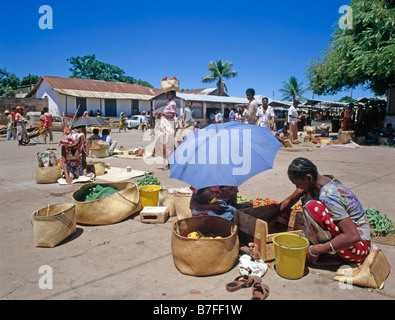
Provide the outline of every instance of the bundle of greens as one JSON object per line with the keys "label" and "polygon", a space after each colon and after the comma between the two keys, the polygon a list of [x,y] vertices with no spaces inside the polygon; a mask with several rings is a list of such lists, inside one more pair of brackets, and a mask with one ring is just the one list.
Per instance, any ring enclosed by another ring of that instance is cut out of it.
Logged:
{"label": "bundle of greens", "polygon": [[371,228],[371,233],[372,237],[382,237],[391,235],[395,234],[395,229],[392,222],[386,215],[382,216],[379,211],[372,208],[367,208],[365,211],[366,214]]}
{"label": "bundle of greens", "polygon": [[85,202],[87,202],[99,199],[117,192],[120,191],[112,187],[104,187],[100,185],[96,185],[96,186],[89,188],[85,197]]}
{"label": "bundle of greens", "polygon": [[141,178],[136,180],[136,181],[139,186],[152,185],[156,185],[160,186],[160,182],[157,178],[152,175],[148,173],[145,173]]}

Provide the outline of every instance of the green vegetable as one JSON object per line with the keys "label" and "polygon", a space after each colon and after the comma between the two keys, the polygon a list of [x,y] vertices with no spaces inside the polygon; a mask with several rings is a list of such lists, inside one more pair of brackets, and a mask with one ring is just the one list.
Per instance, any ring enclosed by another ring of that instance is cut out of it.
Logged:
{"label": "green vegetable", "polygon": [[372,208],[368,208],[364,211],[367,216],[371,230],[372,228],[371,233],[372,237],[388,236],[391,235],[395,234],[395,229],[392,222],[386,215],[382,216],[379,211]]}
{"label": "green vegetable", "polygon": [[118,192],[118,190],[112,187],[104,187],[100,185],[96,185],[95,187],[92,187],[87,190],[87,193],[85,198],[85,202],[87,202],[99,199],[112,194]]}
{"label": "green vegetable", "polygon": [[140,179],[136,180],[136,182],[139,186],[150,185],[161,185],[159,179],[155,177],[152,175],[148,173],[145,173]]}

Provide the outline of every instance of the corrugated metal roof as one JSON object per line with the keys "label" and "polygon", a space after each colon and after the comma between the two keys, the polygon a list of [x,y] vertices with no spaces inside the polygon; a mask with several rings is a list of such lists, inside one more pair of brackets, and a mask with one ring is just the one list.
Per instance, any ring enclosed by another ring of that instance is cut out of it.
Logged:
{"label": "corrugated metal roof", "polygon": [[[243,104],[248,104],[248,100],[245,98],[235,97],[221,96],[207,95],[197,94],[193,94],[177,92],[176,95],[179,98],[186,100],[197,101],[201,102],[222,103]],[[152,98],[153,100],[162,94]]]}
{"label": "corrugated metal roof", "polygon": [[118,99],[133,99],[148,100],[163,91],[161,89],[151,88],[140,85],[118,82],[104,81],[87,79],[58,77],[50,76],[41,76],[39,81],[29,95],[33,96],[43,81],[46,81],[53,89],[61,93],[79,97],[111,98]]}
{"label": "corrugated metal roof", "polygon": [[88,98],[92,98],[115,99],[121,99],[144,100],[150,100],[152,97],[152,95],[148,95],[128,93],[101,92],[95,91],[78,90],[66,89],[62,89],[54,88],[54,90],[62,94],[75,97]]}

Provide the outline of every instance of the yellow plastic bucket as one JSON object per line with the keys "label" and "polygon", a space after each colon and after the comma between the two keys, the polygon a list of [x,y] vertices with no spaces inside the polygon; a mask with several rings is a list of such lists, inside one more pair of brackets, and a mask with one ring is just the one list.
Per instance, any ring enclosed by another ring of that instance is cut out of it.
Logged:
{"label": "yellow plastic bucket", "polygon": [[286,233],[282,233],[274,236],[273,241],[275,248],[275,252],[276,270],[277,274],[284,278],[289,279],[298,279],[302,277],[304,273],[306,254],[309,242],[306,238],[295,234]]}
{"label": "yellow plastic bucket", "polygon": [[159,191],[162,189],[161,186],[155,185],[145,185],[147,186],[142,186],[139,188],[142,206],[143,208],[147,206],[158,206],[159,195]]}

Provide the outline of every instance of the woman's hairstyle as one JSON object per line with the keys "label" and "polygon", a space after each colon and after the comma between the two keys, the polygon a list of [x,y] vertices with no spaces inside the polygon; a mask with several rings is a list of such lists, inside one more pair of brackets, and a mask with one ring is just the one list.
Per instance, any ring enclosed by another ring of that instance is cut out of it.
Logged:
{"label": "woman's hairstyle", "polygon": [[317,179],[318,173],[317,167],[309,160],[305,158],[300,157],[295,159],[294,159],[288,168],[288,176],[296,179],[303,178],[308,174],[312,176],[314,181],[318,180]]}
{"label": "woman's hairstyle", "polygon": [[109,135],[109,130],[107,129],[103,129],[102,131],[102,135]]}

